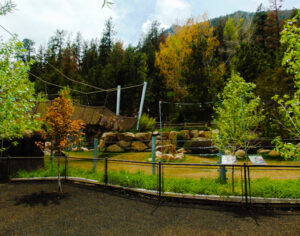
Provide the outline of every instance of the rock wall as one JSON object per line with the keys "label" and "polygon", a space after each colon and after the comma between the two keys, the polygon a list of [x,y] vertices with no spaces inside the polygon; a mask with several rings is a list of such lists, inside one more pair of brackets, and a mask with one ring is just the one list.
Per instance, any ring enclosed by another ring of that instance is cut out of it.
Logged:
{"label": "rock wall", "polygon": [[[212,147],[211,132],[207,131],[200,130],[183,130],[181,131],[175,131],[158,133],[156,137],[156,146],[161,146],[161,137],[163,140],[163,144],[164,146],[172,144],[175,148],[179,149],[183,147],[189,153],[215,153],[218,151]],[[111,152],[116,152],[135,151],[139,152],[143,151],[147,151],[151,152],[152,148],[152,138],[153,132],[147,132],[135,133],[127,132],[123,133],[117,132],[105,132],[102,136],[99,142],[98,148],[102,151]]]}

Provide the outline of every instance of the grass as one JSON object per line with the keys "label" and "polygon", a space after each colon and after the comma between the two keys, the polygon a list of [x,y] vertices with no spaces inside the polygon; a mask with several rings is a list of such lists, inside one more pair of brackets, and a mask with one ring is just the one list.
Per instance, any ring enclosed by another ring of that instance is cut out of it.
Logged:
{"label": "grass", "polygon": [[[224,196],[235,195],[239,196],[242,194],[241,183],[237,177],[234,182],[235,187],[235,191],[232,193],[232,184],[229,180],[227,183],[222,183],[216,178],[206,178],[202,177],[198,179],[186,178],[180,178],[164,177],[164,191],[167,192],[194,194],[219,195]],[[300,179],[288,180],[272,180],[268,178],[263,178],[259,179],[251,180],[251,195],[258,197],[292,198],[300,198]],[[157,175],[146,174],[142,171],[137,171],[133,173],[125,170],[109,170],[108,175],[108,183],[131,188],[142,188],[152,190],[157,189]],[[96,180],[100,182],[104,182],[104,171],[97,171],[95,172],[91,169],[86,169],[70,166],[68,170],[68,175],[74,177],[79,177]],[[16,176],[22,178],[35,177],[42,177],[57,176],[57,166],[48,162],[45,168],[30,172],[20,171]],[[63,168],[61,168],[61,175],[65,174]]]}
{"label": "grass", "polygon": [[[165,176],[175,178],[189,178],[197,180],[201,178],[216,178],[220,175],[216,167],[189,167],[169,166],[165,168]],[[249,163],[251,171],[251,180],[262,178],[266,178],[278,180],[283,179],[298,179],[300,176],[300,168],[289,169],[283,168],[271,168],[265,167],[255,168],[251,168],[251,163]],[[140,165],[124,163],[109,162],[109,169],[117,171],[125,170],[129,172],[134,173],[138,171],[142,171],[146,174],[151,174],[151,166]],[[114,156],[109,158],[119,160],[129,160],[145,162],[151,157],[151,152],[131,152],[129,153],[124,153],[114,154]],[[204,157],[186,154],[184,160],[179,163],[206,164],[217,164],[219,157]],[[73,159],[74,160],[70,160],[70,166],[88,170],[92,168],[93,164],[93,160],[81,160],[81,161]],[[296,165],[300,162],[279,160],[265,159],[268,165]],[[70,157],[79,157],[84,158],[88,157],[92,158],[93,154],[92,152],[70,152]],[[103,161],[97,161],[97,171],[103,171],[104,168]],[[234,177],[240,180],[240,168],[234,168]],[[232,174],[231,168],[227,168],[227,177],[230,178]],[[245,162],[239,159],[236,163],[241,165]]]}

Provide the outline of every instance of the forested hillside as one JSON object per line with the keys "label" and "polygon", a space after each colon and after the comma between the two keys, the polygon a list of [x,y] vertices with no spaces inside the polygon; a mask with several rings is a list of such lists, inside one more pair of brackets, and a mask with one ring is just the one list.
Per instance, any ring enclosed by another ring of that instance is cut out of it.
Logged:
{"label": "forested hillside", "polygon": [[[87,95],[73,90],[72,95],[75,101],[89,105],[105,105],[114,111],[116,102],[116,91],[101,91],[83,84],[87,84],[105,89],[115,88],[119,85],[126,87],[141,84],[146,80],[148,83],[144,111],[157,118],[159,100],[174,102],[194,102],[203,104],[201,111],[192,113],[187,111],[180,112],[180,107],[168,118],[178,121],[184,121],[185,117],[190,121],[211,121],[213,103],[218,101],[217,95],[224,88],[226,81],[233,71],[238,73],[248,82],[256,83],[256,95],[260,96],[264,107],[264,111],[268,118],[262,126],[266,136],[275,135],[281,131],[276,122],[272,122],[271,118],[278,116],[277,105],[271,98],[276,94],[281,95],[294,93],[293,79],[291,75],[287,74],[286,69],[282,64],[283,54],[286,48],[280,42],[280,34],[285,20],[290,19],[296,14],[298,10],[280,11],[279,6],[274,6],[268,9],[264,9],[260,5],[255,13],[238,12],[231,15],[210,20],[206,19],[188,19],[185,25],[171,28],[172,33],[168,33],[160,28],[159,22],[153,22],[151,28],[147,34],[143,36],[137,46],[124,46],[122,42],[116,39],[112,18],[108,19],[104,30],[100,38],[88,41],[83,38],[79,32],[74,38],[64,30],[57,30],[49,40],[47,45],[39,48],[34,48],[34,42],[28,39],[23,41],[28,53],[23,56],[24,60],[34,60],[31,70],[31,80],[35,82],[37,92],[45,93],[49,99],[53,99],[61,88],[54,85],[69,86],[76,91],[93,92]],[[136,115],[139,105],[142,87],[138,87],[122,91],[121,100],[121,114],[131,116]],[[173,108],[165,106],[165,111]],[[74,83],[72,79],[83,83]],[[36,76],[47,82],[40,81]]]}

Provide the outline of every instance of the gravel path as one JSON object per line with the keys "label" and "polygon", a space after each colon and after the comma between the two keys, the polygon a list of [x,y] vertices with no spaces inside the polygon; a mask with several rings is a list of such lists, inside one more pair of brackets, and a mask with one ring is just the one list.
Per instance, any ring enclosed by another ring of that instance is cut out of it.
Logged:
{"label": "gravel path", "polygon": [[156,201],[139,198],[106,190],[97,190],[73,184],[63,184],[64,195],[59,198],[56,192],[56,183],[5,183],[0,185],[0,235],[129,235],[247,235],[300,235],[300,211],[274,211],[263,209],[249,211],[240,207],[211,206],[196,204],[163,202],[159,207]]}

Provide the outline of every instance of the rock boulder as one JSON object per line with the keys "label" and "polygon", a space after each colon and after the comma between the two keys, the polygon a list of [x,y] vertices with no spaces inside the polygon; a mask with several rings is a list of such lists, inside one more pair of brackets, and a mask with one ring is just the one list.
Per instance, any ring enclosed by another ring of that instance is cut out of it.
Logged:
{"label": "rock boulder", "polygon": [[109,142],[116,141],[117,139],[117,135],[119,134],[111,132],[105,132],[107,133],[103,133],[102,138],[104,141]]}
{"label": "rock boulder", "polygon": [[181,140],[189,140],[190,139],[189,130],[181,130],[179,133],[180,137],[181,135]]}
{"label": "rock boulder", "polygon": [[184,153],[177,153],[174,158],[176,160],[182,160],[184,157]]}
{"label": "rock boulder", "polygon": [[139,141],[150,141],[152,136],[152,133],[150,132],[146,132],[144,133],[136,133],[135,135],[135,139]]}
{"label": "rock boulder", "polygon": [[176,131],[171,131],[169,134],[169,140],[173,143],[177,140],[177,136],[178,132]]}
{"label": "rock boulder", "polygon": [[177,153],[186,153],[187,151],[183,148],[181,148],[177,150]]}
{"label": "rock boulder", "polygon": [[262,149],[258,149],[257,152],[259,154],[268,154],[273,150],[266,149],[260,148]]}
{"label": "rock boulder", "polygon": [[122,140],[118,142],[118,145],[123,148],[125,149],[130,147],[131,146],[131,142]]}
{"label": "rock boulder", "polygon": [[132,150],[137,151],[143,151],[147,149],[149,147],[143,143],[139,141],[135,141],[133,142],[132,142],[131,146]]}
{"label": "rock boulder", "polygon": [[101,139],[100,140],[98,147],[99,150],[104,150],[106,146],[106,144],[105,140]]}
{"label": "rock boulder", "polygon": [[158,146],[156,147],[156,151],[160,151],[161,153],[162,149],[163,147],[163,151],[166,152],[173,154],[174,154],[178,153],[176,151],[176,147],[174,145],[170,144],[168,145],[166,145],[162,147],[163,146]]}
{"label": "rock boulder", "polygon": [[209,131],[199,131],[198,135],[200,136],[198,137],[211,138],[211,132]]}
{"label": "rock boulder", "polygon": [[270,151],[268,155],[271,157],[279,157],[280,155],[277,151],[273,150],[271,152]]}
{"label": "rock boulder", "polygon": [[198,138],[199,134],[198,130],[192,130],[190,133],[192,138]]}
{"label": "rock boulder", "polygon": [[129,132],[124,132],[126,133],[119,133],[118,138],[119,141],[123,140],[124,141],[128,141],[126,142],[130,141],[133,141],[135,139],[135,135],[133,133]]}
{"label": "rock boulder", "polygon": [[116,153],[120,152],[124,152],[124,151],[121,147],[116,144],[112,145],[111,145],[107,147],[107,151],[110,152]]}
{"label": "rock boulder", "polygon": [[235,156],[240,157],[245,157],[245,151],[241,149],[240,149],[235,152]]}

